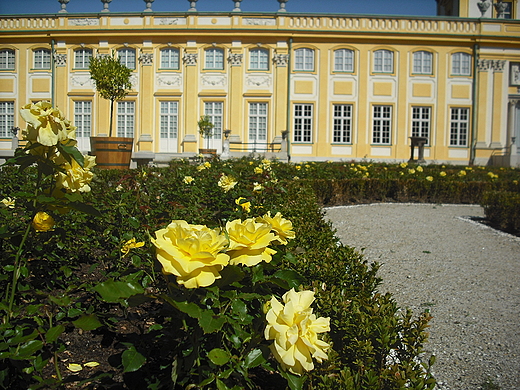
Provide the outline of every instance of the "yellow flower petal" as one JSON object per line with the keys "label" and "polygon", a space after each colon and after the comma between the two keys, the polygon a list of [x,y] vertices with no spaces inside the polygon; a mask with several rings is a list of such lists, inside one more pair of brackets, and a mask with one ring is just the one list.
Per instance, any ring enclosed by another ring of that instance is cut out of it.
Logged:
{"label": "yellow flower petal", "polygon": [[94,367],[99,366],[99,363],[97,362],[91,361],[93,362],[88,362],[83,365],[86,367]]}
{"label": "yellow flower petal", "polygon": [[67,366],[67,369],[73,372],[78,372],[82,370],[84,368],[79,364],[72,363]]}

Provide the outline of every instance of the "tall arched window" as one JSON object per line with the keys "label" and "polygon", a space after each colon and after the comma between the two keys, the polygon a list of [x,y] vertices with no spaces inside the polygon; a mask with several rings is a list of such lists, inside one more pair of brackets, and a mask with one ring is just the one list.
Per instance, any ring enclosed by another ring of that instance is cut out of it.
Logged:
{"label": "tall arched window", "polygon": [[413,53],[413,74],[432,74],[432,70],[433,56],[431,52],[423,51],[418,51]]}
{"label": "tall arched window", "polygon": [[0,50],[0,69],[3,70],[14,70],[15,68],[15,51],[11,49],[4,49]]}
{"label": "tall arched window", "polygon": [[121,63],[130,69],[136,69],[136,53],[135,49],[129,48],[118,49],[117,53]]}
{"label": "tall arched window", "polygon": [[205,69],[209,69],[222,70],[224,69],[224,51],[219,48],[210,48],[205,50]]}
{"label": "tall arched window", "polygon": [[269,51],[267,49],[258,48],[250,50],[249,67],[252,70],[268,70],[269,66],[268,59],[269,55]]}
{"label": "tall arched window", "polygon": [[37,49],[35,50],[34,51],[34,69],[50,69],[51,67],[51,51],[48,49]]}
{"label": "tall arched window", "polygon": [[163,69],[179,69],[180,60],[179,50],[175,48],[166,48],[161,50],[161,58],[160,67]]}
{"label": "tall arched window", "polygon": [[93,55],[93,53],[91,49],[87,49],[81,48],[83,49],[79,49],[75,50],[74,55],[75,53],[74,62],[74,68],[77,69],[88,69],[89,67],[90,61]]}
{"label": "tall arched window", "polygon": [[393,73],[394,52],[387,50],[378,50],[374,52],[374,72],[379,73]]}
{"label": "tall arched window", "polygon": [[299,71],[314,71],[314,50],[309,48],[300,48],[295,50],[294,70]]}
{"label": "tall arched window", "polygon": [[347,49],[339,49],[334,52],[334,71],[341,72],[354,72],[354,51]]}
{"label": "tall arched window", "polygon": [[461,52],[456,53],[452,54],[452,63],[451,74],[456,75],[469,76],[471,73],[471,55],[467,53]]}

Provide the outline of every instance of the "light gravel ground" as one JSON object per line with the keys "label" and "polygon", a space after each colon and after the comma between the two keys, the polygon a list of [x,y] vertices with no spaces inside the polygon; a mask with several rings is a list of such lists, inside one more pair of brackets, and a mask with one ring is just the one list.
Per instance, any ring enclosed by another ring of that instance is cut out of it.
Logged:
{"label": "light gravel ground", "polygon": [[469,217],[484,217],[483,208],[475,205],[391,204],[374,204],[326,208],[326,216],[333,224],[342,243],[363,252],[367,260],[382,264],[379,275],[384,279],[379,291],[392,293],[400,307],[410,307],[417,315],[428,308],[432,316],[429,342],[425,345],[426,353],[437,355],[433,370],[440,390],[460,390],[481,389],[485,382],[499,385],[501,390],[520,390],[520,238],[500,232],[474,221]]}

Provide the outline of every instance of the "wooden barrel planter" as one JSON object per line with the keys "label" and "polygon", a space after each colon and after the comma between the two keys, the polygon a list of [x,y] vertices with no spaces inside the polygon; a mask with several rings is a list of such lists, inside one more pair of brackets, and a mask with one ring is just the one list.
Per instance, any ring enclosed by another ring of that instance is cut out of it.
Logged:
{"label": "wooden barrel planter", "polygon": [[129,169],[131,160],[133,144],[133,138],[117,137],[91,137],[91,155],[96,156],[96,166],[101,169]]}

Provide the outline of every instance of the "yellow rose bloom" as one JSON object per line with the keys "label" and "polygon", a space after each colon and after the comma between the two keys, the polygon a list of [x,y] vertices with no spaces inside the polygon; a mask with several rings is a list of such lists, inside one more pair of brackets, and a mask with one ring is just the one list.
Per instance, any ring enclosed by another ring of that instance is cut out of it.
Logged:
{"label": "yellow rose bloom", "polygon": [[251,211],[251,203],[248,201],[242,202],[243,200],[247,200],[243,197],[240,197],[236,199],[235,202],[237,205],[241,206],[244,211],[249,212]]}
{"label": "yellow rose bloom", "polygon": [[33,228],[38,232],[45,232],[50,230],[54,227],[55,223],[55,222],[52,216],[45,212],[39,211],[41,212],[37,212],[33,219],[32,224]]}
{"label": "yellow rose bloom", "polygon": [[124,254],[122,255],[127,255],[130,251],[132,249],[138,248],[144,246],[144,242],[136,242],[136,240],[135,238],[131,238],[133,239],[129,240],[122,246],[121,251]]}
{"label": "yellow rose bloom", "polygon": [[293,226],[291,221],[283,218],[281,213],[277,211],[276,216],[272,217],[270,211],[268,213],[261,217],[256,220],[259,222],[264,222],[271,225],[272,229],[276,235],[276,240],[281,244],[286,245],[289,239],[295,239],[295,232],[292,230]]}
{"label": "yellow rose bloom", "polygon": [[263,168],[259,166],[258,166],[254,168],[254,173],[257,174],[262,174],[263,172]]}
{"label": "yellow rose bloom", "polygon": [[91,189],[89,185],[94,175],[90,170],[90,169],[96,165],[95,160],[95,156],[84,155],[84,165],[82,168],[73,158],[70,163],[68,162],[63,163],[62,166],[65,170],[65,172],[58,172],[56,176],[57,188],[64,188],[71,192],[90,192]]}
{"label": "yellow rose bloom", "polygon": [[443,177],[446,176],[446,172],[442,171],[438,174]]}
{"label": "yellow rose bloom", "polygon": [[432,176],[428,176],[427,175],[426,180],[432,182],[433,181],[433,177]]}
{"label": "yellow rose bloom", "polygon": [[8,208],[12,208],[11,209],[15,207],[15,199],[13,199],[10,197],[6,198],[5,198],[0,202],[4,207]]}
{"label": "yellow rose bloom", "polygon": [[423,167],[421,166],[417,166],[416,170],[419,172],[423,172]]}
{"label": "yellow rose bloom", "polygon": [[183,180],[183,181],[185,184],[189,184],[193,182],[194,180],[195,179],[191,176],[185,176]]}
{"label": "yellow rose bloom", "polygon": [[232,176],[228,176],[224,174],[223,174],[219,180],[218,182],[218,186],[219,186],[226,192],[227,192],[233,188],[237,183],[237,182]]}
{"label": "yellow rose bloom", "polygon": [[415,174],[415,169],[412,168],[408,170],[409,174]]}
{"label": "yellow rose bloom", "polygon": [[242,222],[240,219],[234,220],[226,223],[226,228],[229,238],[229,247],[227,252],[230,256],[230,264],[234,265],[241,264],[248,266],[253,266],[263,261],[269,263],[272,259],[272,255],[277,252],[267,246],[277,237],[271,231],[272,228],[270,224],[255,221],[252,217]]}
{"label": "yellow rose bloom", "polygon": [[70,139],[74,139],[75,133],[75,128],[70,127],[70,122],[66,121],[63,115],[59,109],[53,108],[51,103],[47,101],[41,101],[35,104],[30,103],[22,107],[20,111],[21,116],[28,124],[26,129],[22,132],[24,138],[32,143],[37,142],[45,146],[53,146]]}
{"label": "yellow rose bloom", "polygon": [[263,185],[257,182],[254,182],[253,187],[253,191],[258,192],[262,191],[265,188],[262,186]]}
{"label": "yellow rose bloom", "polygon": [[400,167],[404,169],[405,168],[409,165],[405,162],[401,162],[403,163],[400,163]]}
{"label": "yellow rose bloom", "polygon": [[458,176],[462,176],[460,177],[466,176],[466,172],[465,170],[461,170],[460,172],[459,170]]}
{"label": "yellow rose bloom", "polygon": [[327,352],[331,345],[317,338],[318,334],[330,331],[330,318],[316,318],[310,306],[314,300],[314,292],[310,291],[297,292],[292,288],[282,296],[283,304],[273,297],[270,302],[270,308],[266,315],[267,325],[264,334],[266,340],[275,340],[270,347],[274,356],[283,368],[297,375],[301,375],[306,371],[310,371],[314,368],[313,359],[319,362],[328,359]]}
{"label": "yellow rose bloom", "polygon": [[228,244],[226,237],[217,229],[211,229],[201,225],[191,225],[182,220],[172,221],[166,228],[155,231],[156,239],[152,239],[152,243],[156,246],[156,252],[157,258],[163,267],[163,273],[177,275],[177,282],[188,288],[208,287],[221,277],[219,273],[229,262],[229,255],[222,252]]}

